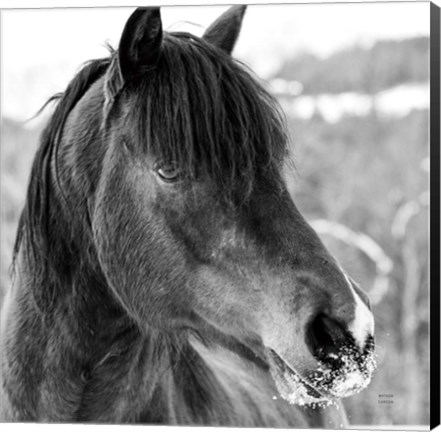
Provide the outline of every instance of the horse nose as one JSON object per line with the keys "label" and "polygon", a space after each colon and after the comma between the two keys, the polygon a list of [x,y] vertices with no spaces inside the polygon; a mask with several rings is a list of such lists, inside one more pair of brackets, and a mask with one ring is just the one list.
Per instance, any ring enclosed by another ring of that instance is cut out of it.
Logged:
{"label": "horse nose", "polygon": [[[347,347],[353,347],[355,341],[348,326],[343,322],[324,313],[319,313],[311,320],[307,326],[306,335],[306,342],[310,351],[316,358],[329,365],[334,369],[340,369],[343,365],[343,361],[340,355],[342,348]],[[374,342],[373,335],[368,335],[364,341],[362,347],[358,346],[360,355],[364,356],[370,354],[374,349]]]}
{"label": "horse nose", "polygon": [[339,278],[339,288],[329,302],[321,305],[306,326],[306,341],[312,354],[320,358],[322,354],[331,359],[338,357],[337,353],[342,346],[352,346],[361,354],[371,352],[374,347],[374,318],[370,309],[369,300],[366,294],[341,271]]}

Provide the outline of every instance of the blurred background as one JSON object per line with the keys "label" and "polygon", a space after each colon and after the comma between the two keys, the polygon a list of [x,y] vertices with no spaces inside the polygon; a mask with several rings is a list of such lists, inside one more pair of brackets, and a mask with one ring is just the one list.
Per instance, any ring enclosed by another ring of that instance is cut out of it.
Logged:
{"label": "blurred background", "polygon": [[[412,425],[429,423],[428,185],[429,157],[429,3],[355,3],[346,4],[261,5],[249,6],[235,56],[252,68],[278,99],[286,115],[296,169],[285,172],[288,184],[296,204],[346,270],[370,294],[376,320],[377,358],[378,368],[368,389],[344,401],[352,425]],[[41,130],[50,113],[50,108],[35,119],[28,121],[51,95],[64,89],[82,63],[89,59],[106,56],[105,41],[116,47],[124,24],[133,9],[125,8],[91,9],[9,10],[1,13],[1,241],[0,302],[8,288],[12,247],[20,211],[23,205],[30,167]],[[227,7],[204,6],[200,7],[164,7],[162,13],[165,29],[191,32],[198,35]]]}

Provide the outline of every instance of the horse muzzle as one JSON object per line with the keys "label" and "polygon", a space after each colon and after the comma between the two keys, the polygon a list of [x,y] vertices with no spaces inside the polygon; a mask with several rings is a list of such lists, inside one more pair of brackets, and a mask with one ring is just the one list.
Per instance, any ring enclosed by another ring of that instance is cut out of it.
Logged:
{"label": "horse muzzle", "polygon": [[350,331],[346,330],[340,323],[323,314],[318,314],[307,326],[305,341],[311,358],[307,368],[304,361],[302,365],[296,367],[293,360],[289,361],[285,356],[270,348],[265,349],[272,377],[281,396],[290,403],[299,405],[314,404],[329,404],[338,399],[356,394],[368,386],[376,366],[374,352],[374,339],[372,335],[368,336],[366,342],[362,348],[356,342]]}

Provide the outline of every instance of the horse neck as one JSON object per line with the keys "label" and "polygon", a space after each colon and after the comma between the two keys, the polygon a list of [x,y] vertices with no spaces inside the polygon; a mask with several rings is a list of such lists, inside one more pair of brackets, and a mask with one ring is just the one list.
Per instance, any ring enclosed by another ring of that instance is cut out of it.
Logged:
{"label": "horse neck", "polygon": [[[45,213],[45,229],[24,218],[24,227],[20,235],[21,241],[15,264],[15,280],[2,309],[2,343],[4,398],[5,402],[2,406],[3,417],[26,420],[41,419],[64,421],[77,418],[89,379],[95,367],[112,353],[123,351],[127,345],[138,337],[136,328],[111,295],[104,276],[101,272],[94,251],[86,218],[77,216],[88,214],[78,185],[79,176],[73,177],[74,167],[68,163],[73,158],[64,157],[72,151],[73,141],[64,137],[60,144],[59,159],[60,178],[55,178],[54,159],[42,160],[49,171],[41,173],[50,177],[43,195],[49,210]],[[96,83],[72,111],[64,129],[70,129],[86,106],[93,117],[88,130],[83,130],[83,140],[79,142],[79,151],[96,138],[101,116],[102,99],[99,95],[101,83]],[[69,395],[69,401],[58,396],[62,394]],[[39,178],[31,177],[31,182],[39,182]],[[31,239],[34,234],[38,241]]]}

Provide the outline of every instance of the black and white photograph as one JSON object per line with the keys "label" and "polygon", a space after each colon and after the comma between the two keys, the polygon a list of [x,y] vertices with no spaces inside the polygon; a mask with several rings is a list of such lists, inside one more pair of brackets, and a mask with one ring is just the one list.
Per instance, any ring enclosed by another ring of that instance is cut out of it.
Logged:
{"label": "black and white photograph", "polygon": [[439,5],[425,1],[387,2],[187,5],[155,2],[105,7],[10,7],[1,9],[0,242],[1,369],[0,423],[125,424],[179,426],[224,426],[238,428],[429,430],[440,417],[431,410],[439,393],[439,249],[439,238],[430,236],[433,221],[439,225],[439,214],[431,214],[433,194],[439,201],[439,184],[432,192],[433,157],[439,157]]}

